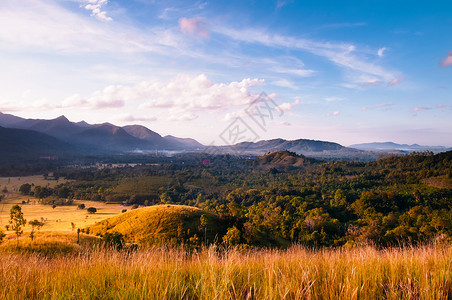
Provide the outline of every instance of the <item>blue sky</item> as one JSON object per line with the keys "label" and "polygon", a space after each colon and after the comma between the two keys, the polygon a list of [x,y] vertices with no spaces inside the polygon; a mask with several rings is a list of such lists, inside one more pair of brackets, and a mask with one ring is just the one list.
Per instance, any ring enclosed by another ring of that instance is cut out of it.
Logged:
{"label": "blue sky", "polygon": [[141,124],[163,135],[170,134],[182,137],[193,137],[205,144],[223,144],[221,134],[238,116],[252,127],[252,122],[244,112],[261,92],[265,92],[283,113],[255,131],[259,139],[282,138],[291,139],[304,138],[334,141],[346,145],[363,142],[382,141],[452,146],[452,34],[452,1],[256,1],[60,0],[1,0],[0,8],[0,111],[28,118],[54,118],[63,114],[73,121],[85,120],[90,123]]}

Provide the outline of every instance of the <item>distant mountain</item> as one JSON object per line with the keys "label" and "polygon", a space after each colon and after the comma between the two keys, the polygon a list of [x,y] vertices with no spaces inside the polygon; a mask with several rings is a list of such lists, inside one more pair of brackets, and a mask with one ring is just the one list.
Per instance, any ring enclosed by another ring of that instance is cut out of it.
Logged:
{"label": "distant mountain", "polygon": [[164,137],[165,141],[174,147],[176,148],[187,149],[201,149],[205,147],[205,146],[198,142],[194,139],[190,138],[180,138],[169,135],[168,135]]}
{"label": "distant mountain", "polygon": [[407,144],[399,144],[392,142],[374,142],[372,143],[366,143],[356,144],[349,146],[352,148],[368,151],[383,151],[385,152],[393,150],[404,151],[408,152],[421,151],[429,151],[438,152],[447,151],[448,148],[441,146],[423,146],[416,144],[409,145]]}
{"label": "distant mountain", "polygon": [[129,125],[121,127],[126,131],[126,132],[132,136],[140,139],[149,141],[157,143],[162,143],[164,139],[163,138],[162,136],[155,132],[142,125]]}
{"label": "distant mountain", "polygon": [[8,128],[15,124],[25,120],[25,119],[13,115],[7,114],[5,114],[0,112],[0,126]]}
{"label": "distant mountain", "polygon": [[225,147],[229,148],[234,151],[245,152],[264,153],[283,150],[294,152],[298,154],[303,154],[308,153],[328,151],[337,151],[343,149],[344,147],[337,143],[314,140],[302,139],[293,140],[275,139],[270,140],[264,140],[256,142],[244,142],[240,143],[230,146],[222,146],[223,148]]}
{"label": "distant mountain", "polygon": [[10,161],[15,158],[38,159],[42,156],[55,158],[56,157],[60,158],[61,156],[77,154],[78,152],[73,146],[58,139],[45,134],[30,130],[8,128],[0,127],[0,161]]}
{"label": "distant mountain", "polygon": [[55,119],[48,120],[42,119],[26,119],[6,114],[0,114],[0,125],[5,127],[32,130],[43,133],[65,140],[71,135],[78,133],[86,129],[86,126],[80,126],[75,123],[71,122],[63,115]]}
{"label": "distant mountain", "polygon": [[284,167],[288,166],[293,167],[299,167],[310,163],[314,160],[306,158],[302,155],[297,155],[296,153],[288,151],[277,151],[270,153],[263,156],[256,157],[254,160],[256,166],[260,166],[269,168],[270,167]]}
{"label": "distant mountain", "polygon": [[105,152],[130,151],[138,148],[142,149],[146,149],[150,146],[148,142],[134,137],[129,134],[122,128],[109,123],[104,123],[102,124],[94,125],[83,131],[74,135],[70,136],[70,142],[73,144],[77,144],[92,150],[97,150],[101,152]]}
{"label": "distant mountain", "polygon": [[8,114],[0,113],[0,126],[12,128],[32,130],[52,136],[76,146],[80,146],[86,151],[90,153],[105,152],[119,152],[138,150],[187,150],[203,148],[204,146],[193,139],[187,138],[179,138],[171,136],[163,137],[157,133],[141,125],[130,125],[121,127],[108,123],[92,125],[82,121],[76,123],[70,121],[64,116],[49,120],[41,119],[27,119]]}

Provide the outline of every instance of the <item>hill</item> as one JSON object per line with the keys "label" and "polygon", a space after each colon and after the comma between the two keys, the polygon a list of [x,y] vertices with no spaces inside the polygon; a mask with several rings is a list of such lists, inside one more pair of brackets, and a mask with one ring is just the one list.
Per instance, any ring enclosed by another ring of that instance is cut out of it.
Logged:
{"label": "hill", "polygon": [[[194,207],[178,205],[157,205],[133,210],[97,223],[88,227],[89,233],[99,235],[116,232],[123,234],[128,242],[137,242],[142,245],[148,245],[165,243],[169,243],[173,244],[190,242],[190,238],[197,236],[200,242],[205,238],[208,242],[212,242],[217,239],[221,241],[221,237],[225,234],[227,227],[215,214]],[[200,219],[203,214],[207,217],[207,222],[206,231],[202,228]],[[205,231],[206,237],[203,236]]]}
{"label": "hill", "polygon": [[286,167],[284,166],[299,167],[310,163],[314,160],[306,158],[302,155],[297,155],[296,153],[287,151],[276,151],[254,159],[255,165],[265,167]]}

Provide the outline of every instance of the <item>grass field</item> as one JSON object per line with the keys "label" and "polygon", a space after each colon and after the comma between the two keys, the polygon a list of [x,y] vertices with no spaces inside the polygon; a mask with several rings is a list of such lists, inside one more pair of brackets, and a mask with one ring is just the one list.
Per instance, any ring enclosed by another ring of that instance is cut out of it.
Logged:
{"label": "grass field", "polygon": [[[48,185],[51,187],[63,182],[62,180],[46,180],[41,176],[22,177],[0,178],[0,190],[7,186],[8,192],[5,197],[0,203],[0,227],[4,230],[10,219],[9,212],[12,206],[16,204],[20,205],[24,214],[24,218],[28,221],[45,219],[45,225],[40,229],[46,231],[51,231],[56,230],[69,231],[73,229],[71,223],[75,223],[76,227],[83,228],[110,217],[120,214],[122,210],[129,208],[116,204],[106,204],[102,202],[75,200],[72,205],[66,206],[58,206],[54,208],[50,205],[43,205],[39,204],[36,198],[29,196],[22,196],[17,190],[23,183],[27,183],[37,185]],[[94,207],[98,210],[95,214],[89,214],[86,210],[81,210],[77,208],[78,204],[85,204],[85,208]],[[24,227],[25,231],[31,230],[31,227],[28,225]],[[22,200],[26,202],[30,200],[30,204],[22,204]]]}
{"label": "grass field", "polygon": [[219,251],[213,247],[190,253],[180,249],[155,248],[132,252],[119,252],[98,247],[71,255],[47,257],[37,254],[24,255],[8,251],[0,253],[0,299],[7,299],[452,299],[452,246],[432,246],[378,251],[371,247],[348,250],[326,250],[312,251],[298,246],[285,250]]}

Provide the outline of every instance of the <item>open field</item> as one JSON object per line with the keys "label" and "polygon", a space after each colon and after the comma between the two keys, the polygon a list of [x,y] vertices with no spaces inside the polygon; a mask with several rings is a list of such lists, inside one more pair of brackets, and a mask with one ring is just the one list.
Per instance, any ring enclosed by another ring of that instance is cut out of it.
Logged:
{"label": "open field", "polygon": [[[0,203],[0,227],[4,230],[10,219],[9,212],[12,206],[16,204],[20,205],[25,218],[27,222],[36,219],[40,221],[45,218],[45,225],[39,230],[50,231],[56,230],[69,231],[73,229],[71,223],[75,223],[77,228],[83,228],[110,217],[120,214],[122,210],[128,208],[118,204],[106,204],[102,202],[75,200],[72,205],[64,206],[58,206],[54,208],[50,205],[44,205],[38,204],[38,199],[30,196],[24,196],[17,192],[20,185],[26,183],[44,186],[48,185],[52,187],[60,183],[64,182],[64,180],[46,180],[40,175],[38,176],[16,177],[0,177],[0,188],[2,189],[6,186],[8,190],[6,196]],[[78,209],[77,205],[84,203],[86,208],[91,207],[95,207],[98,211],[94,214],[89,214],[86,209],[82,210]],[[24,226],[24,231],[32,230],[30,225]],[[28,202],[30,199],[30,204],[22,204],[23,201]]]}
{"label": "open field", "polygon": [[367,247],[349,250],[337,249],[312,251],[301,247],[294,247],[287,250],[258,250],[242,251],[234,250],[220,251],[213,247],[192,253],[179,249],[157,248],[133,252],[108,250],[97,247],[72,255],[46,257],[36,254],[18,254],[10,251],[0,252],[0,298],[5,299],[280,299],[450,299],[452,295],[452,246],[431,246],[380,251]]}

